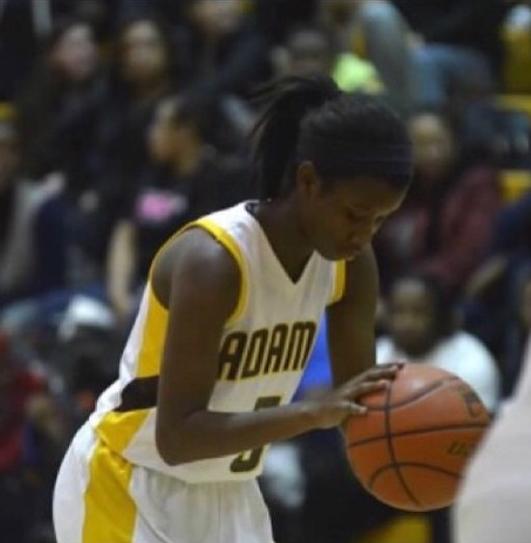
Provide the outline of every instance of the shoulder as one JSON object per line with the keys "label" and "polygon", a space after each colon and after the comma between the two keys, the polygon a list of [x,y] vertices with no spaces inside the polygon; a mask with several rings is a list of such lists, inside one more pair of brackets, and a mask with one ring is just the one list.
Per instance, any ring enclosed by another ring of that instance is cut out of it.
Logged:
{"label": "shoulder", "polygon": [[477,354],[475,355],[480,356],[489,359],[494,359],[490,353],[485,345],[479,339],[465,331],[459,331],[454,334],[453,340],[460,351]]}
{"label": "shoulder", "polygon": [[497,366],[494,358],[484,344],[474,336],[464,331],[458,331],[441,343],[436,351],[434,355],[440,362],[453,367],[458,367],[467,373],[472,373]]}
{"label": "shoulder", "polygon": [[237,263],[229,251],[210,234],[202,228],[192,228],[170,241],[157,256],[154,262],[151,277],[152,284],[157,297],[164,307],[169,307],[172,289],[179,288],[185,290],[190,294],[196,293],[205,296],[209,296],[229,305],[237,299],[240,283],[240,271]]}

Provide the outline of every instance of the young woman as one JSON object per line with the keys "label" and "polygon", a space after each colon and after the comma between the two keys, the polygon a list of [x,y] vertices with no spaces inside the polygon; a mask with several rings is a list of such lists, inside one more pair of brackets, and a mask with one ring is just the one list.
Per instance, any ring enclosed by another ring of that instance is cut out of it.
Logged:
{"label": "young woman", "polygon": [[[343,95],[328,77],[284,79],[265,91],[271,102],[258,124],[257,163],[264,198],[213,213],[185,227],[168,241],[155,256],[141,305],[122,358],[119,379],[101,396],[95,412],[75,437],[58,475],[53,506],[58,543],[173,542],[272,543],[270,520],[255,480],[261,469],[264,447],[272,441],[288,438],[310,430],[341,425],[350,416],[362,416],[365,409],[356,402],[361,395],[382,386],[397,373],[398,365],[373,368],[375,356],[373,325],[377,293],[377,272],[370,241],[383,221],[403,202],[411,176],[411,147],[404,126],[395,115],[370,98]],[[314,342],[317,325],[325,309],[328,314],[329,344],[336,388],[319,399],[289,403]]]}
{"label": "young woman", "polygon": [[430,364],[454,373],[470,385],[477,393],[489,411],[495,412],[500,395],[501,377],[496,361],[482,342],[472,335],[459,328],[452,299],[437,279],[424,274],[409,274],[396,280],[391,288],[387,318],[389,335],[380,337],[376,343],[377,363],[384,363],[399,360]]}

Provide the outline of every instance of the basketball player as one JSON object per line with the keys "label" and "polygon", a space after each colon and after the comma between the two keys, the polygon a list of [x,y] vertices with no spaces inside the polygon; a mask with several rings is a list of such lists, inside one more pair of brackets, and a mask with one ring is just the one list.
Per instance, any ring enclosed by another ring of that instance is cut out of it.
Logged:
{"label": "basketball player", "polygon": [[531,496],[531,338],[530,335],[520,379],[513,397],[506,402],[480,448],[474,456],[468,469],[454,509],[454,535],[455,543],[526,543],[531,539],[531,516],[530,512]]}
{"label": "basketball player", "polygon": [[[135,323],[122,356],[119,379],[102,394],[89,421],[78,431],[59,471],[54,498],[54,519],[58,543],[272,543],[270,520],[255,480],[262,468],[264,447],[272,441],[285,439],[313,429],[339,426],[350,416],[362,416],[365,409],[356,402],[361,395],[386,385],[399,369],[397,365],[374,368],[373,324],[377,292],[377,272],[370,241],[384,220],[402,203],[411,177],[411,148],[404,125],[386,108],[370,98],[345,96],[328,77],[291,78],[279,81],[264,92],[271,102],[258,123],[256,158],[264,199],[246,202],[199,219],[171,238],[156,255]],[[318,324],[326,308],[328,314],[329,342],[336,388],[321,398],[289,404],[313,345]]]}

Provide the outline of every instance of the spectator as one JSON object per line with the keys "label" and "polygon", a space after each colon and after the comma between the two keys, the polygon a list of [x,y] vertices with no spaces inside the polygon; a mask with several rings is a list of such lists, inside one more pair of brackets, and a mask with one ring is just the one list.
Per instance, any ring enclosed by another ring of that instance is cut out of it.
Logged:
{"label": "spectator", "polygon": [[521,363],[524,358],[525,345],[531,331],[531,261],[527,266],[521,268],[517,277],[516,285],[513,301],[513,310],[509,316],[510,319],[506,327],[506,335],[504,345],[504,351],[502,355],[503,361],[503,390],[504,396],[509,397],[512,393],[521,371]]}
{"label": "spectator", "polygon": [[486,252],[491,235],[495,216],[500,206],[497,172],[487,161],[460,167],[455,138],[448,123],[442,116],[431,113],[420,113],[410,120],[410,131],[413,142],[416,171],[412,188],[402,208],[383,225],[377,245],[384,286],[388,287],[391,277],[413,270],[425,271],[435,276],[450,290],[459,290],[478,265]]}
{"label": "spectator", "polygon": [[305,75],[313,73],[320,73],[332,76],[341,89],[347,92],[361,91],[374,93],[382,91],[382,85],[374,67],[369,63],[349,52],[337,52],[331,40],[325,31],[317,27],[300,27],[289,34],[284,47],[276,49],[277,71],[281,75],[289,74],[294,75]]}
{"label": "spectator", "polygon": [[456,322],[455,307],[447,293],[437,281],[422,275],[409,275],[397,280],[390,291],[387,319],[389,335],[378,338],[377,345],[377,363],[385,363],[400,359],[431,364],[456,374],[474,388],[488,409],[492,412],[496,410],[500,389],[500,376],[496,362],[485,346],[473,336],[459,329]]}
{"label": "spectator", "polygon": [[110,95],[99,113],[97,132],[92,148],[92,178],[93,182],[91,223],[89,229],[93,233],[88,242],[96,258],[103,262],[105,257],[109,235],[116,217],[115,211],[119,205],[124,194],[134,192],[138,183],[139,172],[145,170],[148,159],[144,143],[154,110],[161,99],[171,93],[174,87],[174,63],[171,42],[166,27],[153,17],[137,16],[123,22],[118,34],[115,61],[113,69]]}
{"label": "spectator", "polygon": [[51,524],[49,506],[53,482],[53,474],[57,469],[65,438],[61,417],[52,397],[47,390],[46,377],[24,366],[15,357],[10,348],[8,340],[4,335],[0,335],[0,518],[3,536],[6,540],[21,543],[28,543],[34,541],[35,533],[42,524]]}
{"label": "spectator", "polygon": [[531,260],[531,193],[527,193],[520,199],[504,207],[497,216],[489,249],[486,257],[467,283],[466,289],[465,312],[467,328],[480,337],[504,361],[503,365],[509,373],[504,384],[504,392],[508,393],[512,388],[522,355],[523,341],[518,330],[521,326],[517,308],[522,299],[520,287],[524,284]]}
{"label": "spectator", "polygon": [[163,100],[157,109],[149,134],[147,146],[153,162],[162,169],[158,173],[148,169],[137,192],[133,193],[114,229],[110,245],[109,260],[108,291],[117,315],[123,319],[131,314],[135,304],[134,293],[147,277],[150,263],[156,251],[166,239],[187,222],[203,214],[239,201],[246,193],[244,187],[239,185],[241,178],[237,170],[238,163],[232,163],[220,156],[214,148],[207,143],[205,135],[213,120],[212,109],[213,102],[204,98],[180,95]]}
{"label": "spectator", "polygon": [[387,1],[381,0],[342,0],[349,6],[350,24],[343,25],[351,43],[361,42],[368,58],[377,68],[395,106],[405,113],[421,108],[445,109],[455,104],[489,94],[494,90],[494,77],[500,63],[501,45],[499,31],[507,6],[497,0],[461,2],[457,0],[449,2],[417,2],[406,0]]}
{"label": "spectator", "polygon": [[242,0],[226,0],[222,2],[215,0],[186,0],[184,8],[185,24],[182,30],[182,46],[187,53],[187,59],[182,59],[186,64],[183,68],[186,81],[191,84],[194,91],[243,96],[249,96],[250,91],[259,83],[267,79],[271,72],[268,60],[268,46],[264,37],[258,32],[250,18],[244,14]]}
{"label": "spectator", "polygon": [[48,39],[41,57],[38,61],[33,75],[28,81],[18,105],[24,168],[30,177],[39,178],[52,171],[61,171],[65,173],[68,191],[75,199],[91,185],[90,156],[89,151],[94,140],[97,113],[105,94],[106,88],[101,75],[98,49],[90,26],[81,20],[73,19],[58,20]]}
{"label": "spectator", "polygon": [[61,190],[60,182],[55,177],[49,177],[46,181],[34,182],[22,177],[20,173],[20,164],[19,137],[16,130],[14,109],[8,105],[3,105],[0,109],[0,308],[23,297],[36,294],[63,285],[65,280],[66,261],[63,223],[54,212],[54,196]]}

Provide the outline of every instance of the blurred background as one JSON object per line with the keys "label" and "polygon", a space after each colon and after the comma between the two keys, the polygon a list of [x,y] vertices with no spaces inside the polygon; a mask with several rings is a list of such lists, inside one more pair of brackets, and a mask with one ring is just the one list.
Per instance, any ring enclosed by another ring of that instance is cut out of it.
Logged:
{"label": "blurred background", "polygon": [[[72,435],[92,410],[97,396],[116,376],[120,352],[133,319],[150,260],[158,246],[178,227],[197,216],[253,196],[248,132],[259,110],[250,97],[253,87],[278,75],[319,72],[330,74],[344,91],[374,93],[390,104],[407,122],[414,145],[415,180],[404,206],[384,225],[375,244],[380,266],[382,292],[378,317],[378,362],[400,358],[437,365],[458,374],[474,387],[492,413],[512,389],[519,372],[523,346],[531,328],[531,3],[491,0],[0,0],[0,526],[3,541],[17,543],[53,543],[51,496],[56,470]],[[375,501],[351,476],[338,432],[315,432],[271,448],[261,484],[271,510],[277,543],[449,543],[448,511],[414,515],[397,512]],[[322,392],[330,384],[324,322],[297,398]]]}

